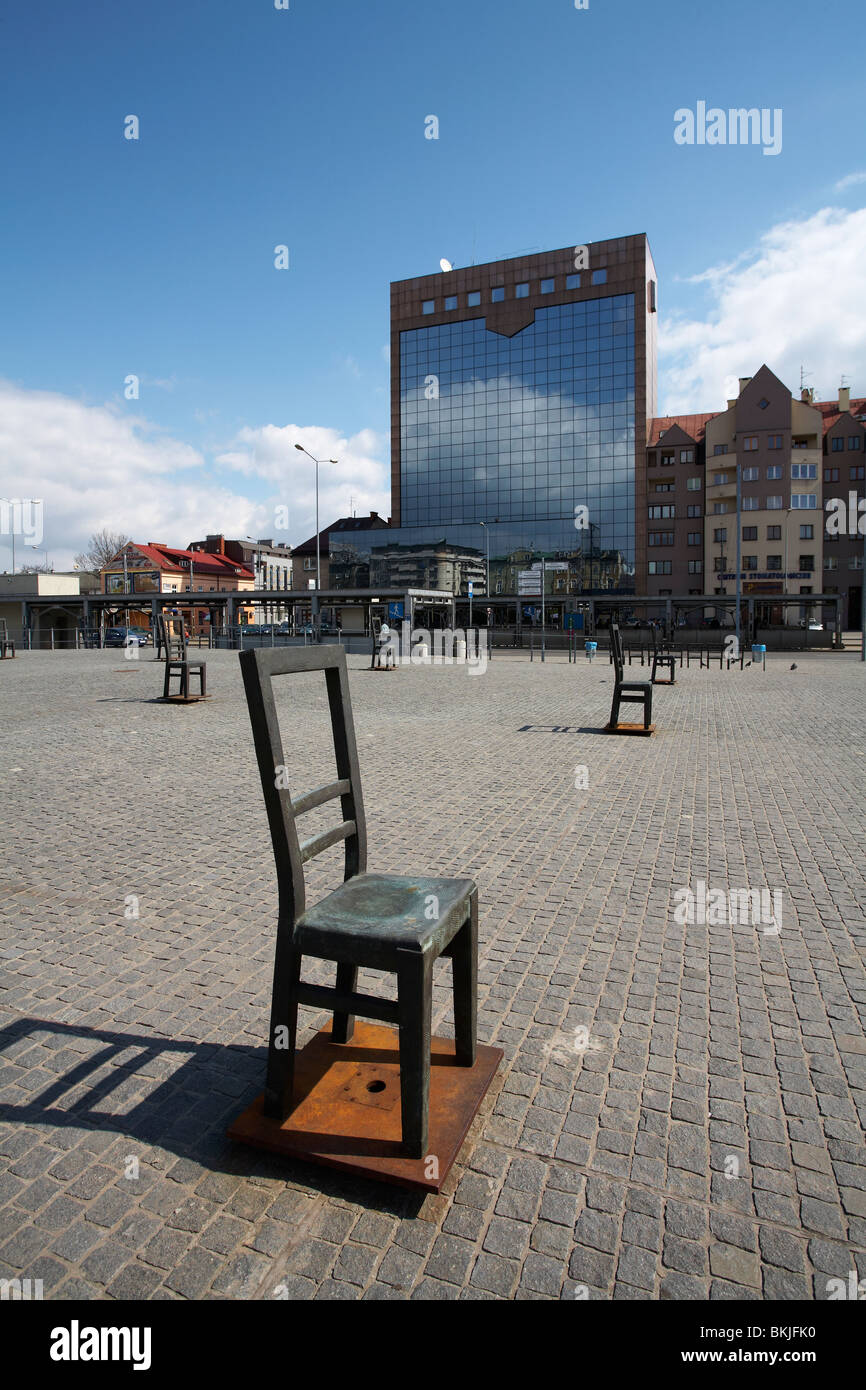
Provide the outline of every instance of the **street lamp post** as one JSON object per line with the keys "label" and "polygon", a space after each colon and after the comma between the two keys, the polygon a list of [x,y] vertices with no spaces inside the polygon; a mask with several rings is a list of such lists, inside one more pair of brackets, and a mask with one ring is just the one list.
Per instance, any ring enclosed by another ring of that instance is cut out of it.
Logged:
{"label": "street lamp post", "polygon": [[489,606],[490,594],[490,569],[489,546],[489,528],[486,522],[482,521],[478,523],[485,530],[486,550],[486,593],[487,603]]}
{"label": "street lamp post", "polygon": [[[298,442],[295,446],[296,450],[303,452],[315,463],[316,467],[315,477],[316,481],[316,571],[315,588],[318,596],[320,588],[320,540],[319,517],[319,501],[318,470],[319,463],[329,462],[335,464],[339,461],[332,459],[318,460]],[[321,617],[317,610],[317,629],[320,631]]]}

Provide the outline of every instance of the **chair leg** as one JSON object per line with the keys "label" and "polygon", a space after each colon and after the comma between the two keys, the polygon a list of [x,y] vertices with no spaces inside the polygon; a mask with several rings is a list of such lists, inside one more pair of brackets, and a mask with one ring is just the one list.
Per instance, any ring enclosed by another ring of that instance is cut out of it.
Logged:
{"label": "chair leg", "polygon": [[170,679],[171,669],[169,661],[166,659],[165,669],[164,686],[163,697],[164,699],[168,698],[170,691]]}
{"label": "chair leg", "polygon": [[652,688],[646,692],[644,704],[644,728],[648,729],[652,722]]}
{"label": "chair leg", "polygon": [[398,949],[397,956],[402,1142],[405,1153],[412,1158],[423,1158],[427,1147],[430,1065],[432,1003],[432,961],[428,953]]}
{"label": "chair leg", "polygon": [[610,727],[617,728],[619,721],[620,707],[621,703],[620,692],[615,688],[610,719]]}
{"label": "chair leg", "polygon": [[[336,1043],[346,1043],[351,1040],[354,1030],[355,1016],[335,1011],[333,1015],[332,1030],[332,1040]],[[337,992],[343,994],[356,992],[358,968],[348,963],[337,963],[336,986]]]}
{"label": "chair leg", "polygon": [[298,1007],[295,991],[300,977],[301,955],[280,933],[278,937],[275,958],[267,1069],[264,1100],[264,1112],[267,1117],[283,1121],[291,1111],[293,1100],[295,1055],[296,1047]]}
{"label": "chair leg", "polygon": [[202,697],[206,697],[206,665],[203,664],[200,670],[200,688]]}
{"label": "chair leg", "polygon": [[478,921],[477,892],[473,892],[470,899],[470,913],[466,921],[452,942],[451,954],[455,1027],[455,1049],[457,1062],[463,1066],[473,1066],[476,1059],[477,1009],[477,957]]}

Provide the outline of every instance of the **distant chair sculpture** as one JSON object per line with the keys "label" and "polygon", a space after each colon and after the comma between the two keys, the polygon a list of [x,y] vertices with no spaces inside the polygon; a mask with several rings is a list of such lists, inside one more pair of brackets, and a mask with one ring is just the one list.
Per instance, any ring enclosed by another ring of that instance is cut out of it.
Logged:
{"label": "distant chair sculpture", "polygon": [[14,659],[15,655],[15,646],[13,641],[9,638],[7,620],[4,618],[0,618],[0,659],[7,659],[7,657]]}
{"label": "distant chair sculpture", "polygon": [[[206,697],[206,662],[199,660],[190,662],[183,617],[160,615],[159,620],[160,647],[165,650],[165,669],[163,699],[189,701]],[[190,674],[198,674],[200,685],[200,696],[192,695],[190,691]],[[175,695],[171,691],[171,681],[175,676],[179,682],[179,690]]]}
{"label": "distant chair sculpture", "polygon": [[[663,636],[658,626],[654,623],[651,629],[652,634],[653,650],[651,677],[651,684],[660,684],[671,685],[675,684],[675,675],[676,657],[668,642]],[[657,670],[660,668],[664,670],[670,668],[670,678],[657,678]]]}
{"label": "distant chair sculpture", "polygon": [[[606,731],[612,733],[635,733],[652,734],[654,727],[652,723],[652,682],[624,681],[624,672],[622,641],[618,625],[610,624],[610,638],[615,677],[614,691],[609,724]],[[629,723],[620,724],[620,707],[623,702],[642,703],[644,713],[643,726]]]}
{"label": "distant chair sculpture", "polygon": [[[338,646],[244,651],[240,659],[276,864],[279,901],[264,1114],[281,1123],[293,1109],[298,1005],[304,1004],[333,1011],[332,1042],[349,1043],[357,1016],[398,1024],[402,1149],[409,1158],[423,1158],[428,1140],[433,964],[440,955],[452,959],[456,1064],[470,1068],[476,1061],[477,963],[477,887],[471,879],[451,879],[367,872],[366,865],[366,829],[345,654]],[[311,671],[325,672],[338,779],[294,799],[285,785],[285,763],[272,683],[275,678]],[[304,863],[341,840],[345,842],[344,882],[311,908],[306,907]],[[300,842],[296,818],[339,798],[341,823]],[[397,976],[397,1002],[356,992],[358,967],[387,971]],[[336,963],[335,988],[303,983],[299,976],[304,955]]]}

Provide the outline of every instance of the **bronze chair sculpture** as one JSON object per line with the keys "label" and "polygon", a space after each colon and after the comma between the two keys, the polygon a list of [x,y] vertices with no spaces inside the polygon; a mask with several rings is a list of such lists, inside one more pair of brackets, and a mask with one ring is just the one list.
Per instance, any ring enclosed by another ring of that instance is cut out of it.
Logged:
{"label": "bronze chair sculpture", "polygon": [[[624,673],[622,641],[618,625],[612,623],[610,627],[610,638],[615,677],[614,691],[610,717],[606,732],[639,733],[652,734],[654,727],[652,723],[652,682],[625,681]],[[619,724],[620,706],[622,702],[642,703],[644,715],[643,726],[630,724]]]}
{"label": "bronze chair sculpture", "polygon": [[[279,902],[264,1111],[271,1120],[283,1121],[292,1108],[299,1003],[333,1011],[332,1042],[349,1043],[353,1034],[355,1015],[397,1024],[399,1032],[400,1094],[403,1151],[411,1158],[423,1158],[428,1139],[433,965],[438,956],[452,959],[456,1063],[471,1069],[476,1059],[478,889],[472,880],[371,873],[366,868],[366,827],[345,656],[342,648],[328,646],[244,651],[240,660],[277,871]],[[273,687],[273,679],[312,670],[325,673],[338,779],[293,799],[286,785],[285,763]],[[306,905],[304,864],[339,841],[345,841],[344,882],[311,908]],[[339,798],[341,823],[302,842],[298,837],[296,818]],[[357,993],[358,967],[387,971],[397,976],[397,1001]],[[304,955],[336,963],[336,986],[326,987],[301,982],[301,966]]]}
{"label": "bronze chair sculpture", "polygon": [[[200,685],[200,698],[206,698],[206,661],[189,661],[183,617],[159,615],[160,645],[165,651],[165,671],[163,693],[163,700],[178,699],[189,701],[195,699],[190,693],[190,673],[198,674]],[[175,676],[179,681],[179,689],[176,697],[171,694],[170,683]]]}

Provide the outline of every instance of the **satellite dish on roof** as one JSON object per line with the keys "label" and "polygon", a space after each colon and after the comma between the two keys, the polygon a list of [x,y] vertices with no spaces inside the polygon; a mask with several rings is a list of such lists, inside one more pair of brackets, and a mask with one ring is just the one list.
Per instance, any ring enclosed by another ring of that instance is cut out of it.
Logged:
{"label": "satellite dish on roof", "polygon": [[453,266],[451,262],[446,259],[442,258],[440,261],[440,267],[443,272],[449,272],[453,270]]}

